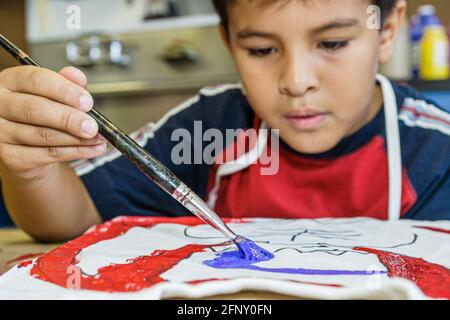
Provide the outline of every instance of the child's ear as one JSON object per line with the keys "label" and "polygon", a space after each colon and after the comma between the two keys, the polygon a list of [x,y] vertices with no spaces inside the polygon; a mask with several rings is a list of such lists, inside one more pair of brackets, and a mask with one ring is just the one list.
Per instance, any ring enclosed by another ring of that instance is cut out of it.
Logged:
{"label": "child's ear", "polygon": [[394,53],[396,41],[400,30],[405,20],[406,10],[407,5],[405,0],[397,0],[396,4],[390,13],[386,18],[381,34],[379,54],[379,62],[383,64],[388,62]]}

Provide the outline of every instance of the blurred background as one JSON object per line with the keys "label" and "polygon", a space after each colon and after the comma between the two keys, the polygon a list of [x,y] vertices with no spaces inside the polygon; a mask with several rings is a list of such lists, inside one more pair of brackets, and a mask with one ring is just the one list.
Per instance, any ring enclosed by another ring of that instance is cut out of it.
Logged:
{"label": "blurred background", "polygon": [[[78,66],[88,75],[89,89],[95,99],[97,108],[121,127],[130,132],[148,122],[158,120],[166,111],[197,92],[202,86],[237,81],[238,77],[230,57],[221,43],[217,29],[218,19],[209,0],[0,0],[0,32],[25,49],[44,66],[56,71],[67,65]],[[403,29],[396,50],[396,55],[389,64],[383,67],[382,72],[394,79],[407,81],[445,105],[450,106],[449,56],[450,12],[450,0],[408,0],[408,20]],[[18,64],[0,50],[0,69]]]}
{"label": "blurred background", "polygon": [[[232,62],[219,37],[217,26],[219,21],[209,0],[179,0],[175,1],[157,0],[81,0],[77,1],[59,0],[28,0],[10,1],[0,0],[0,32],[24,49],[42,65],[53,70],[58,70],[67,65],[79,66],[86,74],[89,81],[89,90],[95,98],[95,107],[125,131],[130,132],[151,121],[156,121],[169,110],[193,95],[202,87],[221,83],[237,82],[238,78]],[[0,69],[18,64],[15,60],[0,51]]]}

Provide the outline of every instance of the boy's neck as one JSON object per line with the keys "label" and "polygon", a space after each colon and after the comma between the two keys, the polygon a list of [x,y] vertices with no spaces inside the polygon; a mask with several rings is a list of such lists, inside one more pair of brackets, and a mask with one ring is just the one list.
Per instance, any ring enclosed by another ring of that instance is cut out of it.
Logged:
{"label": "boy's neck", "polygon": [[358,131],[374,119],[379,112],[383,105],[383,95],[381,87],[378,83],[375,83],[370,102],[366,112],[365,113],[363,117],[363,119],[358,125],[353,128],[347,136],[350,136]]}

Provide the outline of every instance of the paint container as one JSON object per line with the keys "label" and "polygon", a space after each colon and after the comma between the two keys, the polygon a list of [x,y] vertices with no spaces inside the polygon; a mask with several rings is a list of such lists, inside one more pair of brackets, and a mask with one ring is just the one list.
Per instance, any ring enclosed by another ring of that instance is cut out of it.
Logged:
{"label": "paint container", "polygon": [[425,29],[423,38],[421,42],[420,77],[424,80],[445,80],[449,78],[450,67],[449,64],[449,41],[446,30],[441,24],[434,24],[429,26]]}
{"label": "paint container", "polygon": [[421,46],[425,30],[428,26],[433,25],[440,24],[439,19],[436,14],[436,8],[432,5],[422,5],[417,9],[417,13],[412,17],[411,24],[410,41],[411,39],[411,74],[412,78],[417,80],[421,78],[421,66],[422,56]]}

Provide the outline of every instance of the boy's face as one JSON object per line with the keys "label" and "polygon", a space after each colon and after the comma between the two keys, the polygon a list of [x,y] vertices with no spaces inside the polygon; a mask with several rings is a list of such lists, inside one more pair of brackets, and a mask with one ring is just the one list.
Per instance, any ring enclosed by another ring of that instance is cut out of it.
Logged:
{"label": "boy's face", "polygon": [[382,96],[375,80],[379,62],[388,59],[389,53],[382,47],[392,47],[388,40],[384,42],[379,30],[367,28],[369,1],[359,0],[341,0],[337,1],[323,0],[259,1],[235,0],[228,9],[229,17],[229,34],[228,45],[233,56],[247,94],[248,99],[256,114],[272,128],[279,129],[280,136],[288,145],[297,151],[311,154],[324,152],[333,148],[345,137],[355,132],[371,120],[381,108]]}

